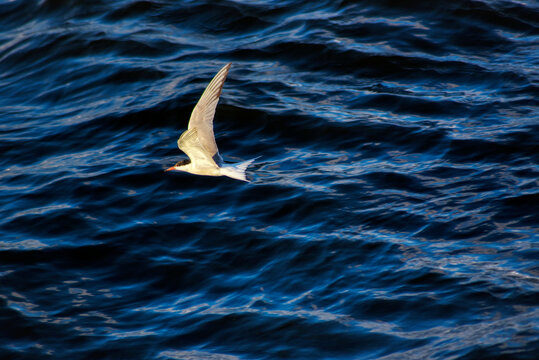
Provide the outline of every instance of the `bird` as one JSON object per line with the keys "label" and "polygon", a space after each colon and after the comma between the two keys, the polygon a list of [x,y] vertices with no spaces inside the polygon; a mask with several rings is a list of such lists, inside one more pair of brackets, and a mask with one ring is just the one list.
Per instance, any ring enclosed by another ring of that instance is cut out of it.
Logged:
{"label": "bird", "polygon": [[213,121],[216,109],[222,90],[225,81],[232,63],[226,63],[214,77],[208,85],[193,110],[189,121],[187,130],[182,133],[177,142],[178,148],[186,154],[189,158],[178,162],[173,166],[164,171],[182,171],[197,175],[216,176],[224,176],[243,181],[249,182],[246,177],[245,172],[248,166],[257,158],[234,164],[225,164],[219,152],[215,139],[213,128]]}

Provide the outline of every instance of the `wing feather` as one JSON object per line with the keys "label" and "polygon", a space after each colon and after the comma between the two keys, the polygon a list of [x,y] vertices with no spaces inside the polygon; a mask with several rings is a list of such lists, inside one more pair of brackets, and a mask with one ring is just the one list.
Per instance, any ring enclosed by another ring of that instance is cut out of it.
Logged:
{"label": "wing feather", "polygon": [[232,63],[228,63],[216,74],[207,87],[192,112],[188,126],[188,130],[196,128],[200,145],[209,153],[211,157],[216,159],[217,162],[222,162],[222,159],[219,154],[213,131],[213,120],[217,104],[222,91],[223,86]]}
{"label": "wing feather", "polygon": [[206,167],[216,167],[217,165],[213,158],[206,150],[201,144],[199,140],[197,128],[191,128],[182,133],[180,137],[177,142],[179,149],[183,151],[188,156],[195,167],[203,168]]}

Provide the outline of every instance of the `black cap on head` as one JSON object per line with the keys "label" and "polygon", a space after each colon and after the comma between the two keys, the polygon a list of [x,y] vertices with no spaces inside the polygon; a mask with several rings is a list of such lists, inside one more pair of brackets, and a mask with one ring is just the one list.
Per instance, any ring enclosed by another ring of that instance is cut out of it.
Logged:
{"label": "black cap on head", "polygon": [[176,167],[186,165],[190,163],[192,161],[189,159],[185,159],[180,161],[175,164]]}

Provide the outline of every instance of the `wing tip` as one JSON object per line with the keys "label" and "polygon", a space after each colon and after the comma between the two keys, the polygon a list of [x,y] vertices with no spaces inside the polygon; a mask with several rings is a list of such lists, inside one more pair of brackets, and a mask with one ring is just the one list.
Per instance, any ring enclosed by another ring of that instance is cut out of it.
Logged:
{"label": "wing tip", "polygon": [[219,72],[219,73],[223,73],[225,74],[225,78],[228,74],[228,72],[232,65],[232,62],[229,62],[223,66]]}
{"label": "wing tip", "polygon": [[225,64],[218,73],[224,73],[224,74],[226,77],[232,65],[232,62],[229,62]]}
{"label": "wing tip", "polygon": [[214,99],[218,100],[220,96],[230,68],[233,63],[229,62],[221,68],[218,72],[210,82],[204,92],[202,96],[204,96],[208,90],[208,94],[212,94]]}

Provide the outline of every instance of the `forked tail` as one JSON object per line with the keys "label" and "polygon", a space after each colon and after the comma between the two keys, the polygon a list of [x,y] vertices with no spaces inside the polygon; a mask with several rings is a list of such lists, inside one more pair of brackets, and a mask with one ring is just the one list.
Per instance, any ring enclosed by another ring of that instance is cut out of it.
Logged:
{"label": "forked tail", "polygon": [[248,166],[258,158],[259,157],[252,159],[239,163],[231,165],[224,165],[221,169],[221,171],[222,175],[239,180],[249,182],[246,177],[245,172]]}

